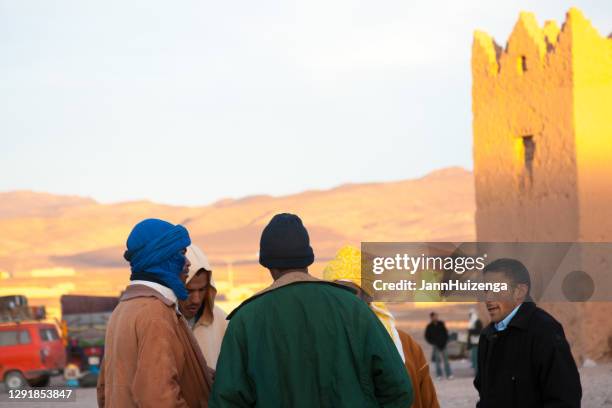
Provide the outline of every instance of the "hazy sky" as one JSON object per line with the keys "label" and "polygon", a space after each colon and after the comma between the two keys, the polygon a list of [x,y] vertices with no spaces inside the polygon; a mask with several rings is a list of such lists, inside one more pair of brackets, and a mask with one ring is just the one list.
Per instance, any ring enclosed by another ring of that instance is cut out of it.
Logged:
{"label": "hazy sky", "polygon": [[104,202],[143,199],[180,204],[205,204],[221,198],[260,194],[283,194],[353,182],[397,180],[419,176],[438,168],[455,165],[471,168],[470,57],[473,29],[484,29],[504,45],[521,9],[535,12],[540,24],[549,18],[561,23],[570,5],[577,5],[603,35],[612,31],[612,6],[610,1],[408,1],[307,0],[301,1],[102,1],[0,0],[0,191],[23,189],[90,196]]}

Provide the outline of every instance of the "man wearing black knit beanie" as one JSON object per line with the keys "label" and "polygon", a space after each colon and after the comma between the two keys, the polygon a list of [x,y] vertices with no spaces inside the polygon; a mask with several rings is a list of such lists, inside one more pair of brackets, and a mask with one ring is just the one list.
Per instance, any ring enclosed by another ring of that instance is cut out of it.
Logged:
{"label": "man wearing black knit beanie", "polygon": [[367,306],[346,287],[314,278],[308,272],[308,268],[315,260],[308,233],[299,216],[284,213],[275,215],[263,231],[260,242],[259,263],[270,271],[275,283],[244,302],[227,317],[230,321],[221,348],[213,390],[209,403],[211,407],[249,406],[326,407],[409,407],[412,402],[412,386],[399,353],[384,327]]}

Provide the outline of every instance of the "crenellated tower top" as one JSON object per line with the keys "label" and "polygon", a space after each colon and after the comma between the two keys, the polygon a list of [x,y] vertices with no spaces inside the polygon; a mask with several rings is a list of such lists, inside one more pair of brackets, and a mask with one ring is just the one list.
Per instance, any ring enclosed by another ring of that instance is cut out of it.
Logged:
{"label": "crenellated tower top", "polygon": [[[472,59],[473,72],[490,78],[511,77],[520,76],[531,70],[547,69],[552,70],[565,69],[566,67],[553,65],[557,63],[567,65],[567,57],[573,57],[572,52],[574,43],[580,38],[588,38],[594,42],[607,43],[602,49],[612,50],[612,39],[600,36],[580,10],[572,8],[566,13],[566,19],[561,29],[553,20],[545,22],[543,26],[539,25],[534,14],[529,12],[521,12],[519,18],[512,31],[505,48],[500,47],[490,35],[482,31],[475,31],[474,36]],[[560,57],[555,58],[555,54],[571,53]]]}

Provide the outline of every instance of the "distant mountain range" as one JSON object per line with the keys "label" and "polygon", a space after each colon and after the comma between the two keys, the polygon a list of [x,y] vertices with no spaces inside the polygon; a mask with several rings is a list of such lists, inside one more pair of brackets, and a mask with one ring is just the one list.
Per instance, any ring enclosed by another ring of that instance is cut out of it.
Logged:
{"label": "distant mountain range", "polygon": [[208,253],[212,261],[240,263],[256,261],[260,232],[275,212],[291,212],[300,215],[309,231],[316,254],[321,257],[331,257],[340,246],[349,243],[358,245],[360,241],[474,240],[475,236],[474,217],[474,190],[472,173],[460,168],[448,168],[431,173],[423,178],[387,183],[349,184],[328,190],[307,191],[299,194],[280,197],[256,196],[233,200],[227,199],[204,207],[183,207],[162,205],[144,201],[113,204],[100,204],[92,199],[21,191],[0,194],[0,269],[6,270],[42,267],[63,266],[100,268],[125,266],[122,256],[126,238],[134,224],[144,218],[157,217],[185,225],[189,230],[193,240]]}
{"label": "distant mountain range", "polygon": [[50,316],[60,317],[59,297],[64,294],[117,295],[124,289],[129,277],[129,267],[122,257],[126,239],[132,227],[143,218],[154,217],[185,225],[190,232],[193,242],[201,246],[210,258],[220,295],[227,300],[224,306],[228,311],[270,281],[270,275],[258,265],[257,254],[261,230],[276,212],[290,212],[298,214],[308,229],[316,256],[315,264],[309,270],[319,276],[325,264],[342,245],[349,244],[358,245],[362,241],[467,241],[475,239],[474,213],[475,209],[473,178],[472,173],[460,168],[449,168],[433,172],[422,178],[395,182],[344,185],[330,190],[310,191],[282,197],[255,196],[238,199],[225,199],[211,205],[199,207],[168,206],[144,201],[113,204],[101,204],[87,198],[20,191],[0,194],[0,295],[24,294],[30,299],[30,304],[45,305]]}

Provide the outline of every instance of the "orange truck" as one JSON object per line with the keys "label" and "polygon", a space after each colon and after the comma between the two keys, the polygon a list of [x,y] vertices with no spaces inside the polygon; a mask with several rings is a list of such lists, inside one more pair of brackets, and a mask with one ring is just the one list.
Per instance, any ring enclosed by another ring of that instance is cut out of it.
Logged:
{"label": "orange truck", "polygon": [[0,381],[4,382],[7,389],[17,389],[29,386],[47,386],[52,375],[61,373],[66,363],[66,357],[65,348],[56,324],[44,321],[45,317],[44,307],[29,307],[27,298],[22,295],[0,296]]}
{"label": "orange truck", "polygon": [[56,325],[52,323],[33,321],[12,321],[0,323],[0,378],[4,382],[7,389],[17,389],[29,386],[47,386],[52,375],[60,374],[63,370],[66,363],[66,353]]}

